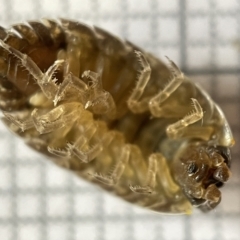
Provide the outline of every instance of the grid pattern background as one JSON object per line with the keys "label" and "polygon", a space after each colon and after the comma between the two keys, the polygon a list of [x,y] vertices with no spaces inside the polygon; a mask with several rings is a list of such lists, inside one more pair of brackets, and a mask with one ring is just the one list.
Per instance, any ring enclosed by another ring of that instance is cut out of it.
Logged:
{"label": "grid pattern background", "polygon": [[221,205],[214,211],[208,214],[204,214],[196,211],[192,216],[163,216],[154,214],[125,203],[120,200],[105,193],[52,164],[41,156],[26,147],[20,140],[12,135],[0,123],[0,240],[140,240],[240,240],[240,153],[240,59],[239,44],[235,43],[240,40],[240,0],[204,0],[200,1],[182,0],[72,0],[65,1],[57,0],[44,0],[0,0],[0,25],[7,27],[11,24],[43,17],[57,18],[62,17],[80,20],[97,25],[131,41],[161,57],[167,55],[177,63],[185,73],[201,84],[221,106],[230,122],[237,143],[233,150],[232,178],[223,191],[223,199]]}

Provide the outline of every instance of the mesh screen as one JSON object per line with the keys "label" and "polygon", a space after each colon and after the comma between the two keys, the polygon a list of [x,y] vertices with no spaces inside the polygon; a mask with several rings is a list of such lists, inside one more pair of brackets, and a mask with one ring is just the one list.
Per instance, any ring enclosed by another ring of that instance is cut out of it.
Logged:
{"label": "mesh screen", "polygon": [[11,24],[43,17],[54,18],[61,17],[81,20],[88,23],[92,23],[129,40],[160,57],[167,55],[177,63],[183,71],[203,86],[223,109],[232,128],[237,143],[233,150],[232,178],[223,190],[223,200],[217,209],[208,214],[196,212],[191,216],[162,216],[137,208],[109,195],[104,192],[46,161],[43,157],[26,147],[21,140],[11,135],[0,123],[0,239],[5,240],[123,240],[220,240],[240,240],[240,163],[239,159],[240,151],[239,141],[240,97],[240,55],[235,42],[240,39],[240,0],[217,0],[201,1],[179,0],[130,0],[70,0],[66,1],[56,0],[47,1],[31,0],[0,0],[0,25],[6,27]]}

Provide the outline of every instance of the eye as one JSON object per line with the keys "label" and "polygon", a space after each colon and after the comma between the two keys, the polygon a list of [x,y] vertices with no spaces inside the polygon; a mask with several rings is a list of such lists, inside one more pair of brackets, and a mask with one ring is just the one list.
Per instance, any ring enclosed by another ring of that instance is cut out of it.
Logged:
{"label": "eye", "polygon": [[196,164],[197,163],[191,162],[190,162],[187,167],[187,170],[188,174],[193,174],[197,172],[198,168]]}

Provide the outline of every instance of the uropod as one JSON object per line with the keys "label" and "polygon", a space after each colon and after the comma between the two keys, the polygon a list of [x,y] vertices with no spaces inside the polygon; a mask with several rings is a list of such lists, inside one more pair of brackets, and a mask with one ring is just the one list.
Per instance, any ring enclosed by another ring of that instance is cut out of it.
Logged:
{"label": "uropod", "polygon": [[59,165],[129,202],[160,213],[181,214],[190,214],[194,206],[205,212],[215,208],[221,202],[221,193],[219,189],[230,177],[230,147],[235,143],[230,128],[221,109],[202,88],[186,77],[172,60],[168,59],[168,67],[160,60],[129,42],[124,41],[97,27],[63,19],[56,21],[45,19],[14,25],[9,29],[0,28],[0,107],[4,116],[2,120],[8,128],[22,138],[27,144]]}

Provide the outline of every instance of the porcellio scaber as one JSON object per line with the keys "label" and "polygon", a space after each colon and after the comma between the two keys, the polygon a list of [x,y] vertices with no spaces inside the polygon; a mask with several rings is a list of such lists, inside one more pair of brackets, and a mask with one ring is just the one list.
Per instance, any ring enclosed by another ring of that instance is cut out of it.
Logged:
{"label": "porcellio scaber", "polygon": [[208,211],[216,207],[221,202],[221,193],[219,189],[230,177],[230,148],[234,143],[231,130],[222,111],[218,106],[202,88],[186,77],[172,60],[167,59],[169,67],[158,59],[129,42],[124,41],[97,27],[62,19],[56,21],[46,19],[39,21],[32,21],[22,24],[13,25],[10,29],[0,28],[0,107],[4,114],[3,121],[10,130],[20,136],[28,145],[51,159],[57,164],[130,202],[161,213],[179,214],[190,213],[194,205],[204,211]]}

